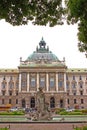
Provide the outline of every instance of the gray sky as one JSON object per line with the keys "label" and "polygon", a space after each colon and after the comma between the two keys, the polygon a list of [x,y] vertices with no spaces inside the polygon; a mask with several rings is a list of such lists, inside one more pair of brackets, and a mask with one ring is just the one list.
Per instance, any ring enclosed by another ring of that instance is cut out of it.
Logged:
{"label": "gray sky", "polygon": [[23,60],[26,60],[29,55],[34,51],[35,51],[36,47],[40,41],[42,36],[49,47],[49,49],[60,59],[58,60],[63,60],[63,57],[65,57],[66,61],[66,65],[70,68],[86,68],[87,66],[87,60],[84,53],[79,52],[78,50],[77,43],[78,43],[77,36],[77,25],[65,25],[52,27],[44,26],[35,26],[30,23],[28,25],[20,26],[13,27],[13,26],[3,20],[1,20],[0,23],[0,68],[17,68],[19,65],[20,61],[20,57],[22,57]]}

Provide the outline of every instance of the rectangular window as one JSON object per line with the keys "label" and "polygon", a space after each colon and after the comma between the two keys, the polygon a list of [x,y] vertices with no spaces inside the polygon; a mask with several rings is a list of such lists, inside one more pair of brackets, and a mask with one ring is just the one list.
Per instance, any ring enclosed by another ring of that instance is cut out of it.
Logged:
{"label": "rectangular window", "polygon": [[6,85],[3,81],[2,85],[2,89],[5,89],[5,85]]}
{"label": "rectangular window", "polygon": [[77,99],[74,99],[74,103],[75,105],[77,101],[75,100]]}
{"label": "rectangular window", "polygon": [[83,98],[82,100],[81,98],[81,104],[85,103],[84,102]]}
{"label": "rectangular window", "polygon": [[69,99],[67,99],[67,103],[69,104]]}
{"label": "rectangular window", "polygon": [[58,73],[58,79],[63,79],[64,75],[63,73]]}
{"label": "rectangular window", "polygon": [[50,78],[50,87],[54,87],[54,78]]}
{"label": "rectangular window", "polygon": [[66,74],[66,80],[68,80],[68,76]]}
{"label": "rectangular window", "polygon": [[27,72],[26,74],[25,72],[21,74],[21,84],[22,88],[25,88],[27,85]]}
{"label": "rectangular window", "polygon": [[4,99],[2,99],[2,104],[4,104]]}
{"label": "rectangular window", "polygon": [[83,91],[80,91],[80,95],[83,95]]}
{"label": "rectangular window", "polygon": [[11,104],[11,99],[9,99],[9,104]]}
{"label": "rectangular window", "polygon": [[21,84],[22,88],[26,87],[27,85],[26,81],[22,81]]}
{"label": "rectangular window", "polygon": [[59,87],[62,87],[63,85],[63,81],[59,81],[58,84]]}
{"label": "rectangular window", "polygon": [[66,89],[69,89],[69,83],[66,83]]}
{"label": "rectangular window", "polygon": [[11,96],[12,95],[12,91],[9,91],[9,95]]}
{"label": "rectangular window", "polygon": [[9,88],[12,89],[14,85],[12,82],[9,82]]}
{"label": "rectangular window", "polygon": [[30,86],[33,87],[35,87],[36,82],[35,84],[35,78],[31,78],[30,82]]}
{"label": "rectangular window", "polygon": [[16,99],[16,104],[18,104],[18,99]]}
{"label": "rectangular window", "polygon": [[74,82],[72,85],[72,89],[75,89],[76,88],[76,84]]}
{"label": "rectangular window", "polygon": [[44,87],[45,85],[45,78],[40,78],[40,87]]}
{"label": "rectangular window", "polygon": [[80,74],[79,80],[82,80],[82,76]]}
{"label": "rectangular window", "polygon": [[2,91],[2,95],[4,96],[5,95],[5,91]]}
{"label": "rectangular window", "polygon": [[73,80],[75,80],[75,76],[73,76]]}
{"label": "rectangular window", "polygon": [[80,88],[83,88],[83,83],[80,83]]}

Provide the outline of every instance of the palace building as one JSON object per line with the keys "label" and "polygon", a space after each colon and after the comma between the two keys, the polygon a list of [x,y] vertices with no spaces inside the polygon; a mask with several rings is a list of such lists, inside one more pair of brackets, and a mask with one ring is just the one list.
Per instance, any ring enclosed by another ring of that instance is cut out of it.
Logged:
{"label": "palace building", "polygon": [[22,61],[22,58],[20,58],[20,64],[17,69],[0,69],[0,106],[3,106],[7,104],[11,104],[13,107],[26,108],[26,107],[31,108],[35,108],[37,104],[36,99],[36,94],[40,87],[42,87],[45,95],[45,101],[50,104],[49,105],[50,108],[87,108],[87,69],[76,69],[68,68],[65,63],[65,59],[62,60],[64,61],[60,61],[55,54],[52,53],[46,45],[46,43],[42,38],[39,44],[36,48],[36,52],[35,50],[25,61]]}

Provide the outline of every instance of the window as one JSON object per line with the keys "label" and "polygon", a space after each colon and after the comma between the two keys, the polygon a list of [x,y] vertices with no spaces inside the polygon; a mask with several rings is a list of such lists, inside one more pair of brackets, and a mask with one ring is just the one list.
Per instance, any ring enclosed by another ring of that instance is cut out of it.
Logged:
{"label": "window", "polygon": [[58,84],[59,87],[62,87],[63,85],[63,81],[59,81]]}
{"label": "window", "polygon": [[45,85],[45,78],[40,78],[40,87],[44,87]]}
{"label": "window", "polygon": [[83,95],[83,91],[80,91],[80,95]]}
{"label": "window", "polygon": [[50,78],[50,87],[54,87],[54,78]]}
{"label": "window", "polygon": [[11,99],[9,99],[9,104],[11,104]]}
{"label": "window", "polygon": [[69,104],[69,99],[67,99],[67,103]]}
{"label": "window", "polygon": [[63,73],[58,73],[58,79],[62,79],[64,77]]}
{"label": "window", "polygon": [[73,76],[73,80],[75,80],[75,76]]}
{"label": "window", "polygon": [[69,83],[66,83],[66,88],[69,89]]}
{"label": "window", "polygon": [[31,99],[31,108],[35,108],[35,98],[33,96]]}
{"label": "window", "polygon": [[83,83],[81,83],[79,84],[80,88],[83,88]]}
{"label": "window", "polygon": [[74,99],[74,103],[75,105],[77,101],[75,100],[77,99]]}
{"label": "window", "polygon": [[16,91],[16,95],[18,95],[18,91]]}
{"label": "window", "polygon": [[68,76],[66,74],[66,80],[68,80]]}
{"label": "window", "polygon": [[3,80],[6,80],[6,77],[4,75]]}
{"label": "window", "polygon": [[76,83],[73,83],[72,85],[72,89],[75,89],[76,87]]}
{"label": "window", "polygon": [[26,81],[22,81],[21,84],[22,88],[26,87],[27,83],[26,85]]}
{"label": "window", "polygon": [[2,104],[4,104],[4,99],[2,99]]}
{"label": "window", "polygon": [[16,99],[16,104],[18,104],[18,99]]}
{"label": "window", "polygon": [[16,87],[18,90],[19,85],[18,81],[17,83],[16,81]]}
{"label": "window", "polygon": [[22,88],[25,88],[27,85],[27,72],[26,74],[25,72],[21,74],[21,84]]}
{"label": "window", "polygon": [[54,108],[55,106],[55,101],[54,97],[51,97],[50,100],[50,108]]}
{"label": "window", "polygon": [[82,100],[81,98],[81,104],[85,103],[84,102],[83,98]]}
{"label": "window", "polygon": [[75,97],[76,93],[76,92],[74,92],[73,94]]}
{"label": "window", "polygon": [[4,96],[5,95],[5,91],[2,91],[2,95]]}
{"label": "window", "polygon": [[12,89],[14,85],[13,82],[9,82],[9,88]]}
{"label": "window", "polygon": [[9,91],[9,95],[11,96],[12,95],[12,91]]}
{"label": "window", "polygon": [[10,76],[10,82],[12,80],[12,76]]}
{"label": "window", "polygon": [[35,84],[35,78],[33,78],[35,77],[31,78],[30,82],[30,86],[33,87],[35,87],[36,82]]}
{"label": "window", "polygon": [[82,80],[82,76],[80,74],[79,80]]}
{"label": "window", "polygon": [[2,89],[5,89],[6,83],[4,81],[2,84]]}

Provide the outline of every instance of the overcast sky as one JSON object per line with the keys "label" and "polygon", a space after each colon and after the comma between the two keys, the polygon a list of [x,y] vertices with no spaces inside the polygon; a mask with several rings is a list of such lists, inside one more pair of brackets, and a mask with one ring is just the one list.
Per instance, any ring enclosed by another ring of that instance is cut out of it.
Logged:
{"label": "overcast sky", "polygon": [[34,51],[36,50],[36,47],[39,43],[42,37],[43,37],[45,41],[49,47],[50,51],[51,51],[60,59],[58,60],[63,60],[63,57],[65,57],[66,61],[66,66],[67,64],[68,68],[86,68],[87,66],[87,60],[84,53],[79,52],[77,44],[78,43],[77,36],[77,25],[65,25],[52,27],[44,26],[35,26],[30,23],[28,25],[20,26],[13,27],[13,26],[3,20],[1,20],[0,23],[0,68],[16,68],[19,66],[20,62],[20,58],[21,56],[23,60],[26,60],[29,55]]}

